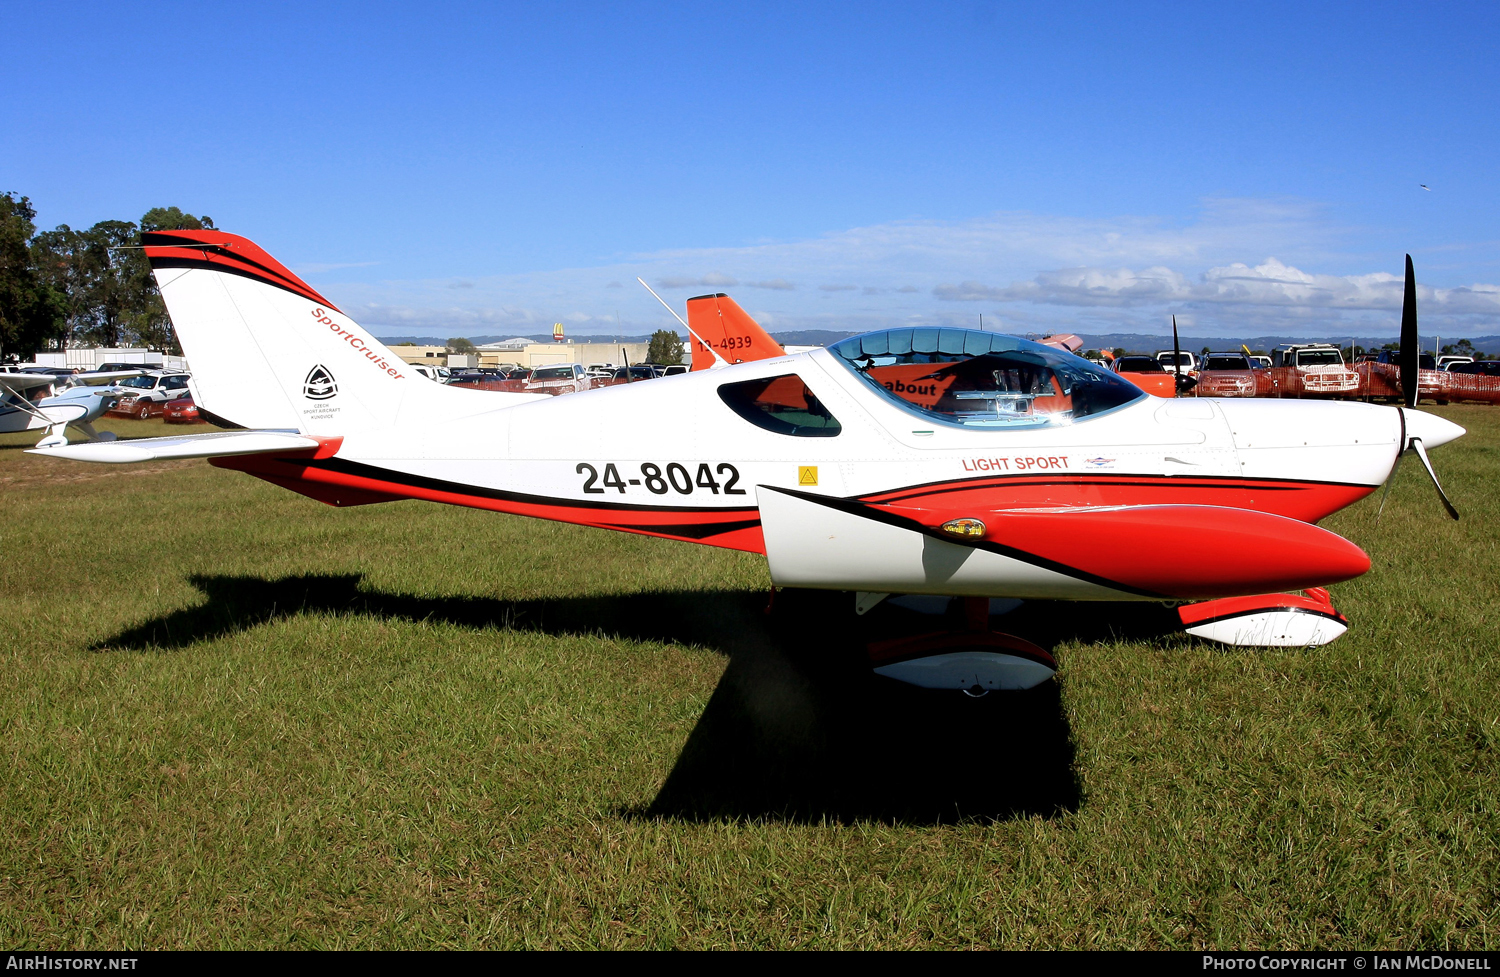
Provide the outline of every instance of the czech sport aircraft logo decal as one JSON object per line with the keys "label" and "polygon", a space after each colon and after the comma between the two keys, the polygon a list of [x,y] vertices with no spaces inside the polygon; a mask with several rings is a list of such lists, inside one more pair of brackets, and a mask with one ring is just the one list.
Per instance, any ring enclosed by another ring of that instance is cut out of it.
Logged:
{"label": "czech sport aircraft logo decal", "polygon": [[338,391],[337,383],[329,370],[324,366],[320,364],[313,367],[308,374],[304,382],[304,396],[308,399],[316,401],[322,401],[330,399],[337,395]]}

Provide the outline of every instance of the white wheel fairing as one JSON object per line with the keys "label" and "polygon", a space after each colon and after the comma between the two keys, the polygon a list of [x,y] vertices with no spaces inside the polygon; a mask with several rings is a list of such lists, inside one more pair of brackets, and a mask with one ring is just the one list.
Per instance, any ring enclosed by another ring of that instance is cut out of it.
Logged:
{"label": "white wheel fairing", "polygon": [[878,674],[924,688],[969,690],[976,686],[985,690],[1023,690],[1032,688],[1048,680],[1055,674],[1055,670],[1031,659],[986,650],[980,651],[946,653],[901,661],[877,667],[873,670]]}
{"label": "white wheel fairing", "polygon": [[1347,626],[1335,618],[1299,609],[1267,609],[1225,617],[1186,628],[1187,633],[1216,642],[1243,647],[1309,647],[1327,644],[1345,633]]}

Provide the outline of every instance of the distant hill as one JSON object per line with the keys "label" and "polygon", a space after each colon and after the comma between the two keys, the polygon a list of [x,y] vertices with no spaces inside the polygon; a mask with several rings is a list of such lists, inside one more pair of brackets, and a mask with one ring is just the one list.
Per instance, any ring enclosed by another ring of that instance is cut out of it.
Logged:
{"label": "distant hill", "polygon": [[[1253,350],[1269,350],[1278,345],[1313,341],[1305,337],[1268,335],[1255,337],[1213,337],[1183,336],[1180,341],[1182,349],[1197,352],[1206,347],[1212,350],[1237,350],[1242,344]],[[1172,348],[1172,335],[1126,334],[1077,334],[1087,349],[1110,349],[1123,348],[1129,352],[1151,352]],[[772,337],[784,345],[830,345],[857,333],[820,330],[773,332]],[[1469,339],[1476,349],[1489,354],[1500,354],[1500,336],[1486,336]],[[1354,337],[1354,344],[1366,348],[1377,348],[1396,340],[1396,336],[1380,337]],[[1434,336],[1424,336],[1420,338],[1424,347],[1431,349]],[[1345,346],[1351,340],[1346,336],[1328,338]],[[1036,334],[1029,334],[1029,338],[1042,338]]]}
{"label": "distant hill", "polygon": [[[407,343],[418,345],[442,346],[446,344],[448,337],[405,335],[396,336],[377,336],[387,347]],[[473,336],[467,337],[475,346],[516,338],[526,338],[538,342],[552,342],[553,334],[549,332],[544,334],[516,334]],[[630,343],[649,342],[650,335],[630,336],[579,336],[569,335],[567,339],[576,343],[604,343],[625,342]]]}
{"label": "distant hill", "polygon": [[[1254,337],[1206,337],[1182,336],[1182,349],[1196,352],[1206,347],[1215,350],[1236,350],[1243,344],[1253,350],[1268,350],[1285,343],[1308,342],[1308,338],[1270,335]],[[1171,335],[1127,334],[1078,334],[1087,349],[1108,349],[1123,348],[1129,352],[1151,352],[1172,347]],[[782,345],[810,346],[827,346],[858,333],[830,330],[793,330],[770,333]],[[649,342],[650,335],[624,336],[605,335],[601,336],[568,336],[571,341],[580,343]],[[448,339],[431,336],[403,335],[378,337],[388,346],[408,342],[420,345],[444,345]],[[1470,338],[1475,348],[1490,355],[1500,354],[1500,335]],[[1354,337],[1355,344],[1367,348],[1378,348],[1396,339],[1391,336],[1379,337]],[[513,334],[466,337],[476,345],[516,338]],[[551,342],[551,332],[524,336],[537,342]],[[1423,346],[1431,350],[1435,337],[1429,335],[1421,337]],[[1347,346],[1350,337],[1342,336],[1328,339]]]}

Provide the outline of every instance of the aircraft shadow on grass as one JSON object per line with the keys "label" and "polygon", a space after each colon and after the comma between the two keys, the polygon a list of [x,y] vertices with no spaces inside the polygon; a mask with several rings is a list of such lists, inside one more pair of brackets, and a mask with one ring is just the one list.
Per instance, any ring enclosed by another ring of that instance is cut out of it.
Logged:
{"label": "aircraft shadow on grass", "polygon": [[[728,657],[726,670],[653,803],[620,815],[690,819],[873,820],[920,824],[1057,815],[1077,809],[1083,800],[1074,768],[1074,747],[1056,679],[1027,692],[993,693],[981,699],[913,687],[874,675],[862,655],[867,640],[941,629],[945,621],[884,604],[862,618],[854,615],[849,594],[782,590],[768,615],[765,594],[745,591],[686,590],[589,597],[509,601],[479,597],[429,597],[386,592],[366,587],[360,574],[296,576],[272,580],[251,576],[192,576],[188,580],[206,596],[204,603],[143,623],[95,644],[91,650],[178,649],[300,614],[323,613],[552,634],[607,634],[618,638],[704,646]],[[1062,641],[1155,637],[1177,629],[1173,611],[1150,604],[1096,605],[1085,615],[1074,606],[1032,602],[1004,617],[1003,628],[1049,648]]]}

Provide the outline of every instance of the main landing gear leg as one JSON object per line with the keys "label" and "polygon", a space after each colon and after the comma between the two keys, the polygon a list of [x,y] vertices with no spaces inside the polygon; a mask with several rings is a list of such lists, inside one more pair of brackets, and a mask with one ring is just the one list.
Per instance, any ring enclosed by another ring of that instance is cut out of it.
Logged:
{"label": "main landing gear leg", "polygon": [[1231,645],[1250,647],[1306,647],[1327,644],[1346,632],[1348,621],[1332,605],[1329,592],[1323,588],[1308,588],[1305,597],[1292,594],[1274,594],[1222,599],[1180,606],[1177,612],[1188,634]]}
{"label": "main landing gear leg", "polygon": [[1042,648],[1019,637],[989,630],[989,598],[967,596],[964,601],[964,629],[922,634],[914,637],[875,642],[866,647],[876,673],[925,688],[961,690],[977,698],[995,690],[1027,690],[1053,677],[1057,667],[1051,655]]}

